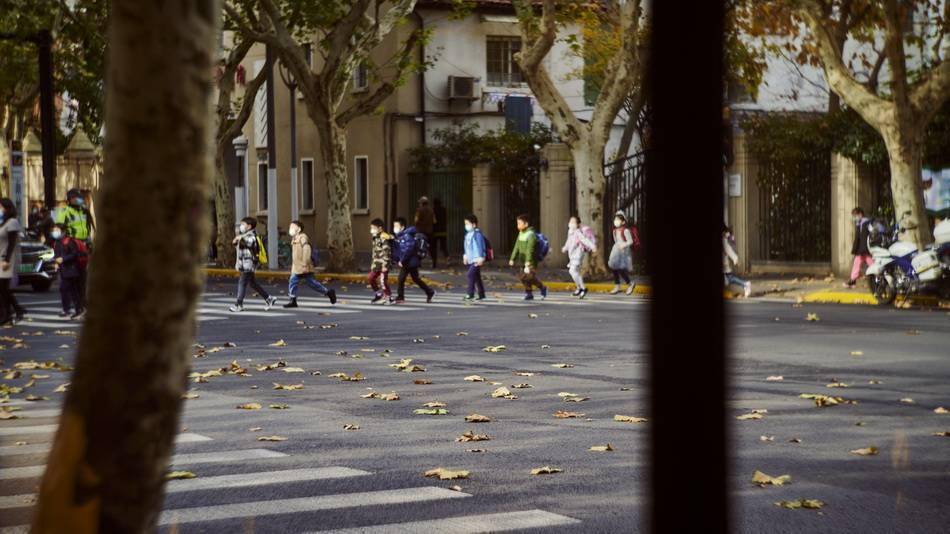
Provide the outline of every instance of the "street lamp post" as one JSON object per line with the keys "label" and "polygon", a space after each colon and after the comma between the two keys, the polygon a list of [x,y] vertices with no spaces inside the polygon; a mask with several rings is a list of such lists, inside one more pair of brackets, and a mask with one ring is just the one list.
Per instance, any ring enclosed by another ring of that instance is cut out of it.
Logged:
{"label": "street lamp post", "polygon": [[267,246],[268,268],[274,270],[278,268],[278,207],[276,165],[276,139],[274,97],[274,52],[269,44],[266,48],[266,58],[265,69],[267,69],[266,90],[267,147],[268,151],[267,192]]}
{"label": "street lamp post", "polygon": [[248,144],[248,139],[243,134],[232,141],[238,161],[238,183],[235,187],[234,199],[235,205],[235,220],[239,221],[247,216],[249,210],[248,201],[248,186],[247,182],[248,170],[247,150]]}
{"label": "street lamp post", "polygon": [[299,217],[299,204],[298,197],[299,191],[297,167],[296,132],[296,116],[295,107],[297,83],[284,64],[280,62],[279,70],[282,80],[289,90],[290,130],[290,141],[291,163],[290,167],[291,189],[291,219],[296,221]]}

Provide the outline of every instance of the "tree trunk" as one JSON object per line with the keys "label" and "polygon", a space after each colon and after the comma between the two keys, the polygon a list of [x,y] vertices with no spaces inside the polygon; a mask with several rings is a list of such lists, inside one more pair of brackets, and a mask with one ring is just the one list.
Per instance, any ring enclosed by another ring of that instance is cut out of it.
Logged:
{"label": "tree trunk", "polygon": [[[229,268],[235,265],[236,257],[236,252],[231,243],[236,222],[235,220],[234,203],[229,182],[225,170],[225,151],[227,147],[222,143],[217,146],[215,155],[214,178],[214,193],[215,211],[217,231],[216,240],[218,259],[222,267]],[[232,144],[228,141],[228,145]]]}
{"label": "tree trunk", "polygon": [[922,145],[913,133],[916,129],[910,125],[898,126],[885,128],[882,133],[888,153],[891,176],[891,186],[895,217],[900,226],[906,230],[902,232],[902,239],[913,242],[921,249],[932,241],[928,217],[925,208],[921,179]]}
{"label": "tree trunk", "polygon": [[76,365],[42,483],[33,533],[147,532],[153,529],[162,505],[166,468],[176,434],[195,328],[195,306],[203,287],[199,266],[207,246],[209,182],[212,163],[211,79],[219,5],[215,0],[175,2],[112,0],[109,42],[122,44],[108,49],[105,173],[99,194],[97,243],[90,276],[88,315],[79,339]]}
{"label": "tree trunk", "polygon": [[346,131],[331,121],[317,120],[319,143],[324,165],[324,174],[327,185],[327,246],[330,256],[327,271],[340,273],[352,271],[356,266],[354,253],[349,184],[346,162]]}
{"label": "tree trunk", "polygon": [[607,274],[605,259],[602,252],[606,243],[604,232],[604,214],[603,214],[605,182],[603,170],[604,145],[582,140],[570,146],[574,163],[576,183],[577,204],[578,214],[584,224],[589,226],[594,231],[599,247],[589,255],[589,260],[585,266],[585,275],[598,276],[603,276]]}

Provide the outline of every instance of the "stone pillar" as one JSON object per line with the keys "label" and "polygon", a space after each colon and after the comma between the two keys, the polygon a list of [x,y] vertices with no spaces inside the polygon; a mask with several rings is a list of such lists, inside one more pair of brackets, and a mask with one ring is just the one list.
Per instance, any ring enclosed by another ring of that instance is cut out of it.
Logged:
{"label": "stone pillar", "polygon": [[479,220],[479,225],[484,235],[491,243],[496,255],[506,253],[498,248],[501,243],[501,230],[504,223],[502,219],[502,206],[501,187],[497,179],[492,176],[490,164],[477,164],[472,171],[472,181],[473,193],[472,198],[473,212]]}
{"label": "stone pillar", "polygon": [[737,129],[734,132],[733,143],[734,159],[732,164],[725,172],[725,180],[733,182],[732,192],[727,186],[726,197],[728,219],[727,223],[732,229],[737,241],[736,251],[740,260],[734,269],[739,273],[750,272],[752,264],[752,259],[757,253],[760,227],[758,209],[758,189],[756,185],[758,163],[749,149],[749,142],[744,131]]}
{"label": "stone pillar", "polygon": [[[542,148],[541,153],[542,160],[547,162],[546,168],[542,167],[540,175],[540,221],[536,222],[538,229],[546,235],[550,242],[551,249],[544,263],[549,267],[556,267],[566,265],[568,260],[567,255],[560,251],[567,237],[567,223],[570,216],[570,176],[573,160],[570,150],[564,143],[551,143]],[[583,224],[589,224],[588,220]]]}
{"label": "stone pillar", "polygon": [[853,258],[851,252],[854,236],[854,226],[851,219],[851,210],[855,207],[859,206],[869,213],[871,206],[873,191],[873,183],[870,173],[863,170],[859,164],[852,160],[838,154],[832,154],[831,201],[831,242],[832,252],[831,263],[834,274],[840,277],[849,277]]}

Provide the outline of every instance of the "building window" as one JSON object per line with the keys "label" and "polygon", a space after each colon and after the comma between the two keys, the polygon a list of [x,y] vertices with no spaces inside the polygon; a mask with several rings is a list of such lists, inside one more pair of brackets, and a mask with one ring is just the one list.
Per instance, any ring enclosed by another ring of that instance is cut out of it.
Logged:
{"label": "building window", "polygon": [[314,210],[313,175],[313,158],[301,159],[301,182],[302,210]]}
{"label": "building window", "polygon": [[353,76],[353,92],[361,92],[366,90],[369,85],[369,74],[368,69],[365,63],[361,62],[354,71]]}
{"label": "building window", "polygon": [[355,156],[354,176],[355,182],[354,194],[355,202],[355,210],[359,212],[367,212],[369,208],[368,203],[368,182],[369,178],[368,173],[368,156]]}
{"label": "building window", "polygon": [[487,75],[487,85],[492,86],[508,86],[519,85],[524,81],[521,72],[514,60],[514,54],[521,51],[521,39],[517,37],[489,36],[487,40],[487,55],[486,59]]}
{"label": "building window", "polygon": [[258,162],[257,168],[258,172],[258,211],[266,211],[268,208],[268,166],[266,162]]}

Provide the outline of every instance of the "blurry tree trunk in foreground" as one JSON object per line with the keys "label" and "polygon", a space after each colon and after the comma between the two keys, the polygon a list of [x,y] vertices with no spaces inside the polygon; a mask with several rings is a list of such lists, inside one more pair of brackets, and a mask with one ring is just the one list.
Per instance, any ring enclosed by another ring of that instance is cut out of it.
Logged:
{"label": "blurry tree trunk in foreground", "polygon": [[79,340],[76,367],[41,487],[33,533],[144,532],[153,528],[162,504],[166,467],[178,428],[181,401],[195,327],[195,305],[203,286],[199,268],[205,252],[209,231],[207,208],[212,165],[211,93],[216,29],[220,7],[216,0],[173,2],[157,0],[112,0],[106,96],[105,174],[98,203],[99,230],[90,278],[88,315]]}

